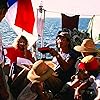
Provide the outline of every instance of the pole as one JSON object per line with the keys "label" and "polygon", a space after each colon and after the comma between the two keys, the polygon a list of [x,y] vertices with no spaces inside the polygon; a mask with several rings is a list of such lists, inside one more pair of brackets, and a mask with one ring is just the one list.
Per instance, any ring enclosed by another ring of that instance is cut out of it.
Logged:
{"label": "pole", "polygon": [[[38,27],[38,30],[37,29],[38,33],[40,35],[40,39],[41,39],[41,47],[44,47],[44,41],[43,41],[43,37],[44,37],[43,30],[44,29],[44,23],[45,23],[45,12],[46,10],[43,9],[43,5],[41,0],[40,6],[39,6],[39,9],[37,10],[37,16],[38,16],[37,18],[37,27]],[[41,58],[44,58],[44,54],[41,54]],[[39,15],[40,15],[40,16]],[[39,18],[38,17],[39,17]]]}
{"label": "pole", "polygon": [[95,16],[94,14],[91,20],[91,25],[92,23],[91,28],[91,38],[93,38],[92,34],[93,28],[93,21]]}

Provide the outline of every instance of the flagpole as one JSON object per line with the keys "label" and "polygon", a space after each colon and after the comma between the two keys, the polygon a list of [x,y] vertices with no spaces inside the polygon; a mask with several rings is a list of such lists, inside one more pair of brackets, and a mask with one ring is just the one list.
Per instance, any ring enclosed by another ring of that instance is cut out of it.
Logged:
{"label": "flagpole", "polygon": [[[43,13],[44,8],[43,10],[42,0],[39,7],[39,11],[41,15],[40,14],[41,18]],[[45,46],[44,45],[43,40],[43,32],[42,30],[41,37],[41,47]]]}
{"label": "flagpole", "polygon": [[92,30],[93,32],[93,22],[95,15],[93,15],[92,20],[91,24],[92,22],[91,30],[91,38],[93,38],[92,34],[93,36]]}
{"label": "flagpole", "polygon": [[95,15],[93,15],[89,22],[88,27],[86,31],[87,32],[91,33],[90,34],[90,38],[93,38],[92,34],[93,36],[93,31],[92,33],[93,29],[93,23]]}
{"label": "flagpole", "polygon": [[[47,10],[43,9],[43,2],[42,1],[40,3],[39,9],[38,9],[37,14],[39,16],[39,13],[40,13],[40,20],[42,22],[43,19],[43,23],[45,23],[45,12]],[[41,33],[39,34],[41,39],[41,47],[44,47],[44,41],[43,41],[43,37],[44,37],[43,30],[44,29],[44,24],[43,24],[43,27],[41,25],[39,25],[41,28],[38,28],[42,30]],[[45,58],[45,55],[44,54],[41,54],[41,58]],[[37,18],[37,26],[39,24],[38,18]],[[42,29],[41,28],[42,28]]]}

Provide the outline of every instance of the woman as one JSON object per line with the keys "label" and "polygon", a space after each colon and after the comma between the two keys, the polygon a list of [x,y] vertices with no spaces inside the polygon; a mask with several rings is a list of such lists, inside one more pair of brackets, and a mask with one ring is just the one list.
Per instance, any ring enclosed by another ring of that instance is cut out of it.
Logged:
{"label": "woman", "polygon": [[6,56],[10,59],[11,63],[12,65],[12,63],[16,63],[17,61],[17,57],[25,58],[29,59],[33,64],[35,61],[35,60],[32,56],[31,52],[27,49],[28,47],[28,43],[27,39],[23,36],[22,36],[17,40],[17,44],[15,46],[7,48],[6,51],[7,49],[7,55]]}
{"label": "woman", "polygon": [[[23,60],[26,61],[27,59],[31,61],[33,64],[35,61],[35,60],[32,56],[31,52],[27,49],[28,47],[28,43],[27,39],[23,36],[19,36],[21,37],[17,40],[16,45],[13,45],[13,47],[10,47],[5,50],[7,50],[7,54],[6,55],[10,60],[10,65],[6,66],[3,68],[6,75],[8,75],[9,79],[8,77],[8,83],[10,87],[11,92],[15,99],[18,95],[19,95],[20,91],[24,88],[27,83],[28,85],[28,81],[29,82],[26,78],[28,71],[28,70],[24,70],[24,69],[17,65],[18,57],[21,58],[27,58]],[[29,65],[25,65],[23,61],[23,63],[27,68],[28,66],[28,69],[32,66]]]}
{"label": "woman", "polygon": [[[11,77],[13,74],[14,72],[14,74],[18,74],[22,69],[23,68],[17,66],[15,65],[19,62],[17,62],[19,57],[20,58],[25,58],[26,61],[27,59],[31,61],[33,64],[35,61],[34,57],[32,57],[32,55],[30,51],[31,50],[26,49],[28,48],[28,43],[27,39],[23,36],[20,36],[17,40],[17,42],[15,41],[12,46],[13,47],[10,47],[6,48],[7,53],[6,56],[6,57],[10,59],[9,63],[6,65],[5,66],[3,69],[4,69],[6,75],[9,75],[9,73]],[[32,66],[28,65],[25,64],[26,67],[30,68]],[[7,62],[7,59],[6,60]]]}

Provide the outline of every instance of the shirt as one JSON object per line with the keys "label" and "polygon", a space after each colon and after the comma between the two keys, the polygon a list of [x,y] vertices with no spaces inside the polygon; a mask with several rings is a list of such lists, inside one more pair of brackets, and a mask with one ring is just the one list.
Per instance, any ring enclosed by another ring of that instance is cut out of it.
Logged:
{"label": "shirt", "polygon": [[[26,58],[24,56],[24,52],[20,50],[17,48],[17,49],[13,47],[8,48],[6,49],[7,51],[6,57],[7,56],[10,60],[11,65],[13,62],[17,62],[17,57]],[[30,51],[28,49],[27,51],[27,58],[32,58],[32,55]]]}
{"label": "shirt", "polygon": [[[70,66],[70,67],[66,72],[63,70],[59,64],[59,62],[58,62],[56,57],[54,57],[52,61],[54,61],[52,62],[56,64],[55,68],[55,72],[57,72],[58,76],[59,80],[60,79],[65,83],[68,81],[70,81],[72,75],[75,74],[75,64],[74,62],[72,66]],[[76,63],[77,56],[74,51],[71,50],[67,53],[65,53],[61,52],[63,53],[59,52],[59,53],[63,60],[67,61],[66,62],[71,58],[75,60]],[[67,67],[67,66],[66,65],[66,67]]]}

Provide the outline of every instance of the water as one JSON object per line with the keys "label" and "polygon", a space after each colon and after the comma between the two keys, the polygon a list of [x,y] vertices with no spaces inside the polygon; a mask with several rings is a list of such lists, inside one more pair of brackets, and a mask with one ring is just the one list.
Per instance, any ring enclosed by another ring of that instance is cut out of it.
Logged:
{"label": "water", "polygon": [[[58,31],[61,30],[61,19],[59,18],[46,18],[45,21],[45,25],[43,35],[44,33],[43,39],[44,45],[51,44],[49,43],[54,43],[56,36]],[[3,41],[3,45],[6,46],[11,45],[16,37],[17,36],[15,32],[13,30],[4,19],[0,24],[0,32],[2,35]],[[78,25],[79,29],[80,30],[86,31],[87,29],[88,23],[90,19],[88,18],[80,18],[79,23],[79,27]],[[38,45],[39,47],[41,43],[40,42],[40,38],[37,43]]]}
{"label": "water", "polygon": [[[58,18],[47,18],[45,21],[44,35],[44,36],[43,40],[45,45],[47,45],[47,44],[52,42],[55,41],[55,37],[56,37],[58,31],[61,30],[61,20]],[[80,18],[79,23],[79,27],[78,25],[79,30],[81,30],[86,31],[88,26],[88,23],[90,19],[88,18]]]}

